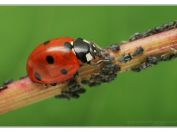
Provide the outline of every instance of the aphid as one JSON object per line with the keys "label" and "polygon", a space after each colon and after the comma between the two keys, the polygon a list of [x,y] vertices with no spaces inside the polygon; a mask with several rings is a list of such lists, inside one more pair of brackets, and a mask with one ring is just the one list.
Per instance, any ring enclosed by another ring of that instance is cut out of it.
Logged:
{"label": "aphid", "polygon": [[171,60],[177,57],[177,54],[163,54],[165,55],[161,55],[161,59],[162,61],[166,61]]}
{"label": "aphid", "polygon": [[131,60],[132,59],[132,55],[131,57],[130,53],[126,55],[122,55],[119,59],[119,62],[123,63],[127,63],[126,62]]}
{"label": "aphid", "polygon": [[135,72],[140,72],[142,70],[140,66],[137,66],[130,69]]}
{"label": "aphid", "polygon": [[132,41],[134,41],[138,39],[143,38],[143,34],[139,33],[136,33],[130,37],[129,39],[130,43]]}
{"label": "aphid", "polygon": [[154,29],[155,33],[159,33],[163,31],[163,28],[161,27],[155,27]]}
{"label": "aphid", "polygon": [[113,52],[116,52],[120,50],[120,46],[116,44],[115,44],[110,47]]}
{"label": "aphid", "polygon": [[146,58],[146,63],[151,64],[157,64],[159,60],[159,58],[154,56],[152,57],[150,56]]}
{"label": "aphid", "polygon": [[136,48],[136,49],[132,55],[133,56],[137,56],[143,53],[144,51],[145,50],[141,47],[140,47]]}
{"label": "aphid", "polygon": [[61,37],[63,38],[52,39],[54,40],[47,41],[39,45],[30,55],[27,62],[27,72],[30,79],[34,82],[46,84],[53,84],[62,82],[67,80],[73,78],[76,73],[77,75],[77,72],[80,66],[84,63],[88,63],[92,60],[99,54],[100,50],[101,49],[97,48],[95,44],[85,40],[81,38],[79,38],[75,40],[69,37]]}

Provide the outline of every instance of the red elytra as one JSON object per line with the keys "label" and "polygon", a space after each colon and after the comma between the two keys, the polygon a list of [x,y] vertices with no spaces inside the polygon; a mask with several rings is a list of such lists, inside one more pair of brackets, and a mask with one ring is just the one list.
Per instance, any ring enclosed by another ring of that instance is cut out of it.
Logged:
{"label": "red elytra", "polygon": [[74,74],[77,73],[78,70],[80,66],[80,63],[76,56],[72,50],[72,48],[68,48],[66,45],[66,42],[70,42],[69,43],[73,42],[73,38],[67,37],[62,37],[60,38],[55,39],[48,41],[47,41],[39,45],[37,48],[33,50],[29,57],[27,61],[27,72],[30,79],[34,82],[40,83],[47,84],[59,83],[67,80],[73,78]]}

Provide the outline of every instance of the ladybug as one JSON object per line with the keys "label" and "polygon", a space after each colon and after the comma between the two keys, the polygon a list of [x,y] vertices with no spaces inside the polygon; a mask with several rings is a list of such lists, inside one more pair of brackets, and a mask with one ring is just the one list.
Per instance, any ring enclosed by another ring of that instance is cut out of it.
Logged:
{"label": "ladybug", "polygon": [[39,45],[37,48],[33,50],[29,57],[27,61],[27,68],[26,66],[28,76],[33,82],[45,84],[54,84],[63,82],[74,77],[77,73],[79,68],[82,64],[86,63],[90,64],[90,61],[96,57],[99,54],[100,50],[94,43],[87,41],[81,38],[74,39],[70,37],[60,37],[62,38],[58,38],[50,40],[49,40]]}

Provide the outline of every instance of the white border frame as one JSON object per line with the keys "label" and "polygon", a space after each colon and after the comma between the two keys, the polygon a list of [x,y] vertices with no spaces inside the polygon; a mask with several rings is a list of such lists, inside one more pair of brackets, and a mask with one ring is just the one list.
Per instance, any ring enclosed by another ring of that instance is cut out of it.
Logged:
{"label": "white border frame", "polygon": [[11,4],[20,5],[28,4],[32,5],[36,4],[43,5],[47,5],[52,4],[52,5],[56,4],[67,5],[83,5],[87,4],[92,5],[116,5],[114,4],[119,5],[148,5],[146,4],[151,5],[175,5],[173,4],[177,5],[177,1],[175,0],[0,0],[0,4],[6,4],[4,5],[8,4],[13,5]]}

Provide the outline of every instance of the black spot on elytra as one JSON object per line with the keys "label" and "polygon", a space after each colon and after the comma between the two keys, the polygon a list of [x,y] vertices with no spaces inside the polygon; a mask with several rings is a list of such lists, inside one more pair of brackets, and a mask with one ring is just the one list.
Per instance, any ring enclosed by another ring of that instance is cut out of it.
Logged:
{"label": "black spot on elytra", "polygon": [[45,45],[47,45],[50,41],[49,40],[42,43]]}
{"label": "black spot on elytra", "polygon": [[70,44],[72,43],[66,42],[65,41],[64,46],[70,50],[74,47]]}
{"label": "black spot on elytra", "polygon": [[39,81],[41,81],[41,77],[39,73],[37,72],[34,73],[35,78]]}
{"label": "black spot on elytra", "polygon": [[62,69],[60,70],[61,74],[67,75],[66,74],[68,73],[66,69]]}
{"label": "black spot on elytra", "polygon": [[52,56],[48,56],[47,55],[46,60],[48,64],[53,64],[54,62],[54,58]]}

